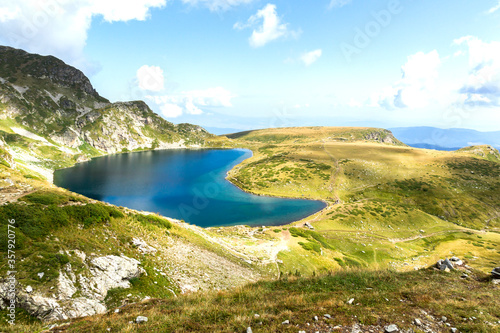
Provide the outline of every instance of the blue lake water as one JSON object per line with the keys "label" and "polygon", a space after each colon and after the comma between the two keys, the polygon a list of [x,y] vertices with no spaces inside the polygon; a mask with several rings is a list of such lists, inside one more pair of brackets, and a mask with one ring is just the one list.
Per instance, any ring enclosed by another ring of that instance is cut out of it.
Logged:
{"label": "blue lake water", "polygon": [[155,212],[165,216],[183,220],[202,227],[238,225],[283,225],[303,218],[323,209],[326,205],[320,201],[276,198],[252,195],[241,190],[225,179],[226,173],[234,166],[252,155],[251,151],[242,149],[202,149],[198,150],[183,149],[179,150],[162,150],[113,155],[96,158],[67,169],[57,170],[54,175],[54,184],[94,199],[139,210]]}

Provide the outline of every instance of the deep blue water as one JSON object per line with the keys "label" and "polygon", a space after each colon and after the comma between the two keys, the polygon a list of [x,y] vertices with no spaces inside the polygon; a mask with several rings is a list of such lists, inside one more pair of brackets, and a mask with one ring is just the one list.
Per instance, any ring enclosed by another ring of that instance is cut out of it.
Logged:
{"label": "deep blue water", "polygon": [[265,197],[248,194],[225,180],[226,172],[245,159],[251,157],[251,151],[240,149],[225,150],[221,149],[204,149],[196,150],[183,149],[179,150],[162,150],[113,155],[96,158],[67,169],[57,170],[54,175],[54,183],[59,186],[98,200],[135,209],[160,213],[165,216],[183,220],[202,227],[236,225],[240,224],[251,225],[281,225],[301,219],[318,211],[325,207],[324,203],[319,201]]}

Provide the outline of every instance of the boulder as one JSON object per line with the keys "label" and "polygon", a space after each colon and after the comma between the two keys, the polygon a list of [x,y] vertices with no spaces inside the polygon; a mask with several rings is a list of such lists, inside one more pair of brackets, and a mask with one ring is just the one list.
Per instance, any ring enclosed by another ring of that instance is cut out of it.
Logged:
{"label": "boulder", "polygon": [[398,327],[394,324],[390,324],[392,325],[389,325],[385,327],[384,328],[384,332],[386,333],[390,333],[399,332],[399,331]]}
{"label": "boulder", "polygon": [[137,323],[143,323],[148,321],[148,317],[142,316],[138,316],[135,321]]}
{"label": "boulder", "polygon": [[144,241],[138,238],[133,238],[132,243],[141,253],[146,254],[155,254],[157,251],[157,249],[149,245]]}
{"label": "boulder", "polygon": [[314,228],[309,222],[305,222],[304,224],[304,228],[305,227],[311,230],[314,230]]}
{"label": "boulder", "polygon": [[442,259],[437,262],[436,265],[437,268],[442,271],[445,271],[446,269],[450,270],[454,270],[454,267],[450,260],[447,258],[443,260]]}
{"label": "boulder", "polygon": [[[33,290],[31,286],[24,288],[17,284],[16,289],[16,303],[31,315],[43,321],[63,320],[105,313],[107,309],[103,302],[109,289],[130,287],[130,278],[139,277],[142,271],[137,260],[123,256],[119,257],[110,255],[102,257],[93,258],[88,265],[84,262],[87,269],[85,274],[79,274],[78,279],[71,269],[71,265],[67,264],[64,269],[60,271],[57,283],[57,291],[50,297]],[[8,281],[0,281],[0,299],[6,299],[9,288]],[[73,297],[77,292],[81,292],[79,297]]]}
{"label": "boulder", "polygon": [[450,258],[450,260],[454,265],[458,265],[459,266],[463,265],[463,261],[457,257],[455,256],[454,256]]}
{"label": "boulder", "polygon": [[493,278],[497,278],[500,279],[500,267],[497,267],[493,269],[491,273],[492,273]]}

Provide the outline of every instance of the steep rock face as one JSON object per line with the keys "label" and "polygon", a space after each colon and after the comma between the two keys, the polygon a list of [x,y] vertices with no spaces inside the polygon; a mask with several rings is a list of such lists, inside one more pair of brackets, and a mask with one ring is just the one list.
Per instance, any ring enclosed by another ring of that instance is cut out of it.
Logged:
{"label": "steep rock face", "polygon": [[66,65],[64,62],[52,56],[41,56],[28,53],[22,50],[9,47],[0,46],[0,74],[4,75],[8,73],[7,77],[10,79],[16,78],[19,73],[39,79],[47,79],[64,87],[76,89],[97,98],[100,96],[93,87],[88,78],[79,70],[71,66]]}
{"label": "steep rock face", "polygon": [[11,120],[35,133],[60,145],[76,150],[71,153],[78,155],[84,153],[86,157],[139,149],[178,148],[203,145],[206,139],[213,136],[200,127],[188,124],[175,125],[156,114],[142,101],[111,103],[97,93],[86,76],[80,71],[51,56],[42,56],[11,48],[0,46],[0,119]]}
{"label": "steep rock face", "polygon": [[[129,280],[138,277],[144,272],[138,260],[122,256],[109,255],[102,257],[98,257],[84,261],[86,271],[75,276],[70,264],[65,265],[65,270],[60,272],[58,279],[57,288],[50,296],[36,291],[30,292],[18,284],[16,289],[16,304],[32,315],[44,321],[60,320],[104,313],[107,309],[103,302],[109,290],[116,288],[130,288]],[[0,307],[4,308],[7,306],[8,282],[0,282]],[[79,297],[73,296],[79,292]]]}
{"label": "steep rock face", "polygon": [[380,130],[378,131],[374,131],[369,133],[364,136],[364,139],[370,141],[375,141],[383,143],[393,144],[399,142],[393,135],[390,131],[386,130]]}

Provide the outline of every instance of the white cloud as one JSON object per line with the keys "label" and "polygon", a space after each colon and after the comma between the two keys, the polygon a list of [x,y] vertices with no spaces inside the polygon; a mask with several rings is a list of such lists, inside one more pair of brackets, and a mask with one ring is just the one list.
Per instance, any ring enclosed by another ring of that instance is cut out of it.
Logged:
{"label": "white cloud", "polygon": [[328,7],[329,9],[334,8],[339,8],[344,6],[352,2],[352,0],[331,0],[331,1]]}
{"label": "white cloud", "polygon": [[434,98],[435,92],[435,83],[438,76],[438,69],[441,64],[441,60],[437,51],[435,50],[428,53],[419,52],[413,55],[409,56],[407,62],[401,67],[402,73],[402,79],[397,82],[393,85],[385,88],[371,97],[371,106],[381,106],[389,109],[409,107],[412,108],[421,108],[427,106],[430,99]]}
{"label": "white cloud", "polygon": [[221,87],[217,87],[204,90],[195,90],[168,95],[158,96],[147,96],[146,98],[159,105],[161,112],[167,117],[178,117],[185,113],[187,114],[198,115],[205,112],[201,108],[208,107],[232,107],[231,99],[235,97],[231,92]]}
{"label": "white cloud", "polygon": [[175,104],[167,103],[165,103],[160,105],[160,110],[162,115],[167,118],[175,118],[181,116],[183,113],[183,108]]}
{"label": "white cloud", "polygon": [[489,9],[488,13],[491,14],[495,12],[500,9],[500,0],[499,3],[495,6],[490,9]]}
{"label": "white cloud", "polygon": [[355,108],[359,108],[363,106],[363,104],[357,100],[353,98],[352,97],[350,101],[349,101],[347,105],[350,107]]}
{"label": "white cloud", "polygon": [[93,17],[100,16],[107,22],[138,20],[144,20],[148,18],[150,9],[163,7],[167,0],[77,0],[73,1],[63,0],[49,0],[45,1],[33,0],[3,0],[0,9],[0,43],[24,49],[30,52],[54,55],[74,65],[79,65],[85,62],[83,55],[83,49],[86,43],[88,29],[90,28]]}
{"label": "white cloud", "polygon": [[235,29],[241,29],[255,27],[249,39],[249,42],[252,47],[261,47],[272,41],[288,35],[296,35],[300,32],[290,31],[289,32],[287,23],[282,23],[276,12],[276,5],[272,4],[267,4],[263,9],[259,10],[256,14],[251,16],[246,23],[239,22],[233,25]]}
{"label": "white cloud", "polygon": [[183,3],[194,6],[197,5],[202,5],[206,7],[211,11],[224,11],[237,6],[245,4],[248,4],[256,0],[182,0]]}
{"label": "white cloud", "polygon": [[316,49],[318,50],[311,51],[306,53],[301,56],[301,61],[307,66],[309,66],[318,60],[322,55],[322,50],[320,49]]}
{"label": "white cloud", "polygon": [[480,104],[484,106],[496,106],[500,105],[500,42],[494,41],[489,43],[485,42],[474,36],[466,36],[454,41],[454,45],[463,45],[467,46],[469,57],[469,74],[466,79],[465,83],[459,91],[466,103]]}
{"label": "white cloud", "polygon": [[154,91],[160,91],[164,89],[164,79],[163,70],[157,66],[152,66],[144,65],[138,69],[137,74],[138,85],[141,90]]}

